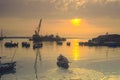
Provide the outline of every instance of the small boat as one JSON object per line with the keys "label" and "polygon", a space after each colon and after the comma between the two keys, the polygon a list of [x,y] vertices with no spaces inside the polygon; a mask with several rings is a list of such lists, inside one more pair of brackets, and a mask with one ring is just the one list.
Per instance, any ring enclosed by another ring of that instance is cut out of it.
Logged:
{"label": "small boat", "polygon": [[18,47],[18,43],[13,43],[12,41],[10,42],[6,42],[4,46],[9,48],[12,47]]}
{"label": "small boat", "polygon": [[69,46],[72,44],[69,42],[67,42],[66,45]]}
{"label": "small boat", "polygon": [[37,48],[41,48],[43,46],[42,42],[38,43],[34,43],[33,45],[33,49]]}
{"label": "small boat", "polygon": [[0,72],[4,71],[8,71],[16,68],[13,68],[16,66],[16,62],[9,62],[7,63],[0,63]]}
{"label": "small boat", "polygon": [[56,41],[57,45],[61,45],[64,44],[60,41]]}
{"label": "small boat", "polygon": [[67,69],[69,68],[69,63],[68,59],[64,56],[63,55],[59,55],[57,59],[57,66],[62,68]]}
{"label": "small boat", "polygon": [[0,59],[0,73],[3,73],[8,72],[12,70],[15,70],[16,62],[15,61],[13,62],[1,63],[1,56]]}
{"label": "small boat", "polygon": [[30,43],[26,42],[22,42],[22,47],[30,48],[28,47],[30,47]]}

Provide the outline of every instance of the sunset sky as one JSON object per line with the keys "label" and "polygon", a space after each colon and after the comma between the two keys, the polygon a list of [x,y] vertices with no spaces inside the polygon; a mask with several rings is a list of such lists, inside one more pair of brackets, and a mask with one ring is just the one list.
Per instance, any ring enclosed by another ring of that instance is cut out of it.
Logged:
{"label": "sunset sky", "polygon": [[[46,34],[58,34],[62,36],[69,37],[81,37],[85,38],[90,37],[97,36],[101,34],[105,34],[106,32],[111,33],[115,33],[120,34],[120,0],[0,0],[0,29],[3,29],[5,37],[6,36],[32,36],[33,33],[37,26],[38,26],[40,18],[42,18],[42,25],[40,33],[41,34],[45,35]],[[78,21],[76,20],[75,22],[75,19],[78,19]]]}

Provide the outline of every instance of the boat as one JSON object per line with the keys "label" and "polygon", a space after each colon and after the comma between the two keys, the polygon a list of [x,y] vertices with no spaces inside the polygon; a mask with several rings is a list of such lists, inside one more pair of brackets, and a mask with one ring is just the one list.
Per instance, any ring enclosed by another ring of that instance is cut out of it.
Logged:
{"label": "boat", "polygon": [[37,29],[35,30],[35,34],[32,36],[33,37],[28,40],[33,40],[33,42],[46,41],[65,41],[67,39],[63,38],[62,38],[58,35],[54,36],[53,34],[44,36],[40,36],[39,34],[42,21],[42,19],[40,19],[39,25]]}
{"label": "boat", "polygon": [[66,45],[69,46],[72,44],[69,42],[67,42]]}
{"label": "boat", "polygon": [[37,48],[41,48],[43,46],[42,42],[38,42],[40,43],[34,43],[33,45],[33,49]]}
{"label": "boat", "polygon": [[61,45],[64,44],[60,41],[56,41],[57,45]]}
{"label": "boat", "polygon": [[16,69],[14,67],[16,66],[16,62],[9,62],[7,63],[0,63],[0,72],[7,71],[14,69]]}
{"label": "boat", "polygon": [[13,42],[15,43],[13,43],[11,40],[11,42],[7,42],[3,45],[8,48],[13,47],[18,47],[18,43]]}
{"label": "boat", "polygon": [[0,74],[3,74],[10,71],[15,70],[16,62],[15,61],[11,62],[1,63],[1,58],[3,57],[0,57]]}
{"label": "boat", "polygon": [[22,42],[22,47],[29,48],[30,47],[30,43],[28,42]]}
{"label": "boat", "polygon": [[68,59],[64,56],[60,54],[57,59],[57,66],[61,68],[68,69],[69,67],[69,63]]}

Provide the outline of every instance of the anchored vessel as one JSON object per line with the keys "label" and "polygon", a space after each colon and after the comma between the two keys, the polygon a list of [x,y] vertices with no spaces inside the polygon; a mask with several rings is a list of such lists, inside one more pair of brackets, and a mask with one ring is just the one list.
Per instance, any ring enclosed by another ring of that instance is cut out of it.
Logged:
{"label": "anchored vessel", "polygon": [[1,63],[1,58],[3,57],[0,57],[0,74],[3,74],[10,71],[15,70],[16,62],[15,61],[11,62]]}
{"label": "anchored vessel", "polygon": [[31,37],[33,38],[29,40],[33,40],[34,42],[43,41],[65,41],[66,39],[65,38],[61,38],[61,37],[57,35],[55,36],[51,34],[52,35],[40,36],[39,34],[41,25],[42,19],[40,19],[39,25],[37,29],[35,30],[35,34]]}
{"label": "anchored vessel", "polygon": [[69,63],[68,59],[64,56],[63,55],[59,55],[57,59],[57,66],[62,68],[67,69],[69,68]]}

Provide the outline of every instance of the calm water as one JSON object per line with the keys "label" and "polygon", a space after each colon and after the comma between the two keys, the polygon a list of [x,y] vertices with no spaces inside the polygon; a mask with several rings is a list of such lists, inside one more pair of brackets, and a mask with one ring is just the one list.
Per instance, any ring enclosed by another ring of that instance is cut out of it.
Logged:
{"label": "calm water", "polygon": [[[93,47],[83,46],[79,46],[78,43],[80,41],[87,41],[84,39],[70,39],[66,40],[71,42],[71,46],[67,46],[65,41],[62,46],[58,45],[54,42],[43,42],[43,46],[42,48],[33,50],[32,46],[32,42],[30,42],[31,46],[30,48],[22,48],[21,46],[21,42],[24,41],[29,41],[25,39],[21,40],[17,39],[12,41],[15,42],[19,42],[19,47],[17,48],[5,48],[4,45],[5,42],[11,40],[7,39],[9,40],[0,41],[0,56],[2,56],[3,57],[2,62],[9,61],[10,61],[14,54],[15,54],[15,56],[13,60],[17,62],[16,67],[16,72],[14,73],[10,73],[2,75],[0,80],[120,80],[120,48],[99,47]],[[61,69],[57,67],[56,63],[56,59],[60,53],[61,54],[62,54],[68,58],[70,62],[70,68],[67,70]]]}

